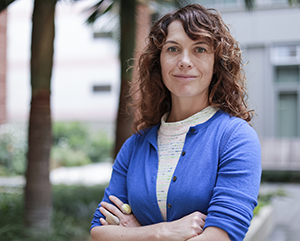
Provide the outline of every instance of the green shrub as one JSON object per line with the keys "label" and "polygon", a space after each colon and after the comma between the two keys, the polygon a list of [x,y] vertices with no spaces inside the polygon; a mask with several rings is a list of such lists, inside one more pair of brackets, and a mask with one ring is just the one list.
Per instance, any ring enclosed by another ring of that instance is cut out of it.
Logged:
{"label": "green shrub", "polygon": [[[86,124],[77,122],[54,122],[53,125],[53,138],[54,148],[58,147],[62,148],[61,154],[65,153],[67,155],[71,154],[65,150],[74,151],[78,151],[85,154],[85,162],[88,158],[92,162],[98,162],[105,161],[112,157],[112,152],[113,140],[109,137],[108,133],[104,131],[96,130],[90,126]],[[57,151],[55,149],[54,153]],[[83,158],[83,155],[80,157]]]}
{"label": "green shrub", "polygon": [[61,146],[67,146],[71,148],[71,149],[80,150],[84,146],[87,141],[88,143],[89,135],[89,130],[87,126],[81,123],[77,122],[53,122],[52,128],[53,140],[53,145],[56,146],[56,145]]}
{"label": "green shrub", "polygon": [[5,124],[0,126],[0,175],[20,175],[24,174],[26,166],[26,160],[27,144],[26,140],[27,134],[23,125],[17,124]]}
{"label": "green shrub", "polygon": [[73,150],[69,148],[65,147],[55,146],[51,148],[51,169],[56,168],[62,166],[68,167],[85,165],[91,163],[91,161],[87,155],[83,151],[79,150]]}
{"label": "green shrub", "polygon": [[293,183],[300,183],[300,171],[285,171],[281,170],[273,171],[269,171],[263,170],[261,180],[263,182],[274,182]]}
{"label": "green shrub", "polygon": [[100,132],[92,133],[89,145],[86,145],[86,152],[92,162],[98,162],[105,161],[112,158],[112,152],[113,142],[111,138],[109,138],[108,134],[102,131],[103,132]]}
{"label": "green shrub", "polygon": [[30,233],[23,227],[23,218],[24,214],[23,201],[23,193],[0,193],[0,233],[1,241],[53,241],[86,241],[90,240],[89,230],[95,209],[103,196],[104,190],[107,185],[87,186],[78,186],[56,185],[53,188],[53,198],[52,233],[43,235]]}
{"label": "green shrub", "polygon": [[272,198],[282,196],[286,196],[285,190],[279,189],[278,190],[261,194],[259,194],[258,199],[258,204],[255,208],[253,212],[254,216],[258,214],[260,209],[264,206],[267,205],[269,205],[271,202]]}
{"label": "green shrub", "polygon": [[[74,166],[85,165],[94,162],[99,162],[106,161],[112,158],[113,139],[109,134],[107,129],[94,128],[91,123],[71,122],[53,122],[53,143],[50,160],[51,168],[55,168],[61,166]],[[17,175],[24,175],[26,167],[27,139],[27,124],[13,123],[7,123],[9,124],[0,125],[0,176]]]}

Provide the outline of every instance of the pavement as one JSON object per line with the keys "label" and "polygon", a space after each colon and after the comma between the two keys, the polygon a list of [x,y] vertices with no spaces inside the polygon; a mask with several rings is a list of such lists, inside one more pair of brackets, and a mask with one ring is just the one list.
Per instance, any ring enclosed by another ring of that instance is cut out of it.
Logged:
{"label": "pavement", "polygon": [[[112,164],[107,162],[103,163],[96,163],[83,166],[73,167],[61,167],[55,169],[50,172],[50,180],[52,184],[66,184],[71,185],[76,184],[87,185],[91,185],[104,184],[109,182],[112,170]],[[25,178],[22,176],[15,177],[0,177],[0,186],[5,187],[23,187],[25,184]]]}

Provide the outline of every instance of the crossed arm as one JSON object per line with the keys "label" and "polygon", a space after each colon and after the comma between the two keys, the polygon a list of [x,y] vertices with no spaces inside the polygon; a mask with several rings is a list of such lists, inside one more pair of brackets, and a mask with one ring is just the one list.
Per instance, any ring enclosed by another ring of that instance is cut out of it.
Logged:
{"label": "crossed arm", "polygon": [[178,220],[170,222],[166,222],[145,226],[141,226],[140,224],[133,214],[124,214],[121,210],[123,202],[114,196],[109,196],[110,200],[115,204],[115,206],[105,202],[101,203],[100,211],[105,217],[111,213],[118,217],[120,221],[119,225],[108,225],[105,219],[101,218],[100,221],[103,226],[94,227],[91,231],[92,241],[111,240],[109,241],[119,240],[130,241],[134,240],[145,241],[149,240],[152,241],[158,240],[169,241],[183,241],[187,240],[192,241],[230,241],[230,240],[226,232],[221,229],[214,227],[208,227],[203,231],[206,215],[199,212],[195,212]]}

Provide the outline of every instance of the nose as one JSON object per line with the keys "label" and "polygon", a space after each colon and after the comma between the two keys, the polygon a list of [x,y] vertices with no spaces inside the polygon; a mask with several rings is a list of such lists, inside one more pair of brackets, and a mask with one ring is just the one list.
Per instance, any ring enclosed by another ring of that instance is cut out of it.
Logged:
{"label": "nose", "polygon": [[179,62],[178,61],[179,68],[191,68],[193,66],[192,61],[190,57],[189,53],[183,52],[181,58]]}

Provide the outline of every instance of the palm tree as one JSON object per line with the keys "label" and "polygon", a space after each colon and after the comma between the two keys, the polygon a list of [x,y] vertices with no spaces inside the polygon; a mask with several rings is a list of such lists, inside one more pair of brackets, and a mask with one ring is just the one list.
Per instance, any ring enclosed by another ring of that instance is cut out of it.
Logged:
{"label": "palm tree", "polygon": [[133,114],[131,110],[128,110],[130,114],[127,114],[126,109],[127,104],[130,100],[129,95],[129,84],[132,79],[132,71],[127,71],[128,68],[127,61],[133,57],[135,46],[135,40],[136,36],[135,32],[136,26],[135,16],[136,6],[136,0],[121,0],[120,3],[120,52],[121,74],[121,79],[119,103],[116,126],[116,135],[115,150],[114,154],[116,155],[121,147],[123,143],[132,133],[131,129],[131,125],[133,120]]}
{"label": "palm tree", "polygon": [[[36,231],[41,231],[50,230],[50,222],[52,202],[51,197],[51,186],[49,178],[49,172],[50,152],[52,140],[51,133],[50,89],[53,61],[53,55],[54,47],[53,47],[55,28],[54,23],[55,7],[57,0],[35,0],[32,21],[31,63],[30,61],[31,71],[31,104],[29,122],[27,164],[25,194],[25,212],[24,223],[26,227]],[[0,11],[1,11],[15,0],[5,0],[0,2]]]}
{"label": "palm tree", "polygon": [[25,199],[25,225],[30,228],[37,230],[50,230],[50,220],[52,203],[51,196],[51,186],[49,177],[50,150],[52,145],[51,124],[50,97],[51,76],[52,72],[54,47],[53,47],[55,31],[54,19],[55,15],[55,7],[57,0],[35,0],[32,21],[31,63],[30,61],[31,71],[31,104],[29,121],[28,142],[28,162],[26,174]]}

